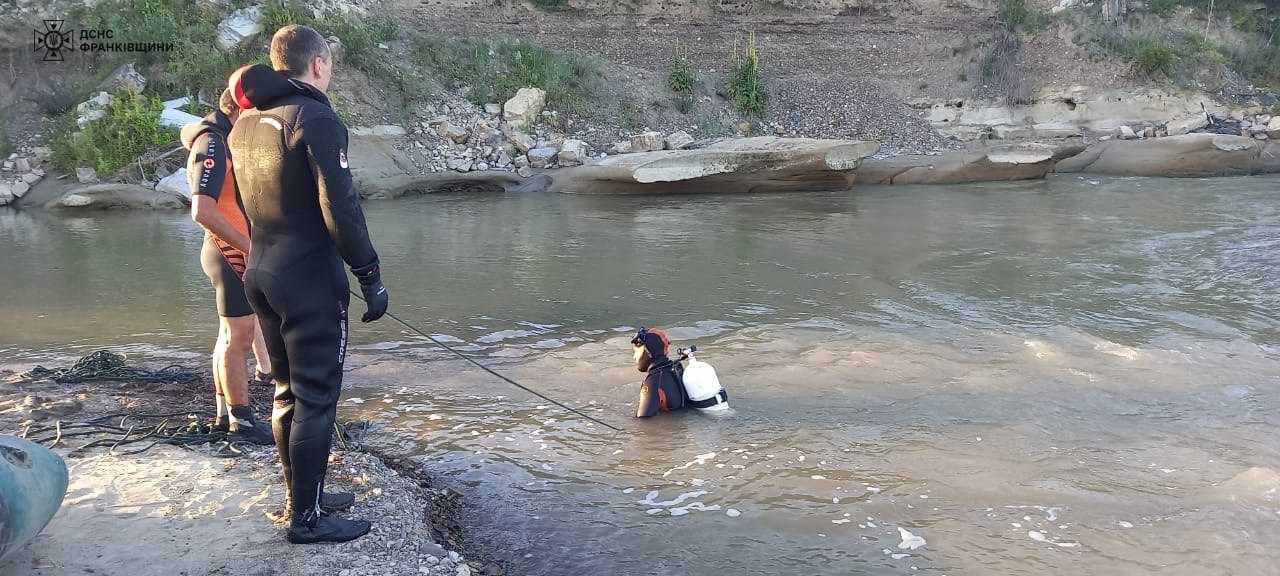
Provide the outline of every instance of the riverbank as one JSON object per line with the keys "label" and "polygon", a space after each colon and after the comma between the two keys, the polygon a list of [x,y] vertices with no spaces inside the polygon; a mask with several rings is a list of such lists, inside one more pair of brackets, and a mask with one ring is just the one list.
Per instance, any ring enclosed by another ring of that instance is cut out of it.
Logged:
{"label": "riverbank", "polygon": [[[284,527],[271,519],[283,500],[279,465],[272,447],[243,448],[243,455],[227,458],[227,449],[215,443],[180,448],[161,444],[141,453],[111,455],[105,447],[76,450],[96,437],[66,437],[55,450],[67,460],[71,482],[60,512],[39,536],[0,566],[0,571],[13,576],[48,576],[82,573],[158,576],[210,574],[305,574],[413,576],[501,575],[498,565],[469,564],[459,553],[462,542],[458,493],[432,485],[429,472],[404,461],[394,461],[395,470],[377,455],[349,442],[334,448],[326,489],[356,493],[356,507],[342,515],[373,520],[373,529],[369,536],[344,544],[295,547],[284,542]],[[6,433],[19,433],[29,426],[87,421],[102,415],[121,412],[187,412],[205,419],[210,408],[204,396],[208,383],[104,382],[69,385],[21,378],[16,370],[0,370],[0,425]],[[263,387],[254,390],[255,404],[263,405],[270,394]]]}

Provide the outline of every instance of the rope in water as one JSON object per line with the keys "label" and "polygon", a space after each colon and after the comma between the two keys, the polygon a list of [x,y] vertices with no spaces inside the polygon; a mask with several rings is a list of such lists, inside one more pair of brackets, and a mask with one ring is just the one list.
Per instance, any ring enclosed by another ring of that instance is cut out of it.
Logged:
{"label": "rope in water", "polygon": [[[506,376],[501,374],[470,357],[456,350],[398,317],[389,311],[385,314],[405,327],[451,353],[502,380],[516,387],[594,423],[598,424],[614,431],[622,431],[621,429],[593,417],[521,384]],[[357,292],[351,291],[352,295],[360,301],[365,301]]]}
{"label": "rope in water", "polygon": [[100,350],[78,359],[70,368],[50,369],[39,365],[19,377],[29,379],[49,379],[61,384],[74,384],[95,381],[161,382],[184,383],[198,382],[201,378],[201,374],[178,365],[171,365],[155,370],[126,366],[126,355]]}

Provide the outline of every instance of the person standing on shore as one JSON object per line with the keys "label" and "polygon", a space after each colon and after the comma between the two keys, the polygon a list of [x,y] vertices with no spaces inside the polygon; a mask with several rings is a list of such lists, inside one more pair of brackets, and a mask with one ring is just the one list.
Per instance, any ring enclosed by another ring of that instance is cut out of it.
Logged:
{"label": "person standing on shore", "polygon": [[184,126],[181,135],[182,144],[189,150],[187,169],[192,198],[192,219],[206,231],[200,255],[202,268],[213,285],[219,320],[219,333],[211,358],[216,400],[215,430],[228,433],[230,440],[262,445],[271,445],[274,439],[267,425],[256,420],[250,404],[246,366],[247,357],[251,348],[256,359],[259,373],[270,370],[270,365],[254,314],[246,298],[242,277],[250,244],[248,227],[239,199],[226,146],[226,138],[240,111],[229,91],[223,91],[217,109],[200,122]]}
{"label": "person standing on shore", "polygon": [[378,256],[370,240],[347,161],[347,131],[325,96],[332,76],[332,56],[326,40],[310,26],[287,25],[273,35],[270,51],[271,67],[256,65],[237,70],[229,82],[236,101],[245,109],[229,137],[232,156],[237,159],[235,175],[251,226],[252,245],[245,278],[249,302],[260,318],[274,370],[275,389],[272,425],[287,488],[288,540],[293,543],[346,542],[369,533],[370,522],[332,517],[337,498],[350,507],[350,495],[325,495],[323,489],[346,352],[349,290],[344,261],[359,281],[368,308],[361,320],[371,323],[387,311],[388,294],[381,281]]}

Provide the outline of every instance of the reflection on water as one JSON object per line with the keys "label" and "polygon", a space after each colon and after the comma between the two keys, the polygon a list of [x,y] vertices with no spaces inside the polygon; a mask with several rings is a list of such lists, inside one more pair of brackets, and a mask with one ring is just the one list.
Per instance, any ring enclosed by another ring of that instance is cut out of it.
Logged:
{"label": "reflection on water", "polygon": [[[865,189],[843,194],[684,197],[442,196],[366,206],[397,313],[520,379],[626,429],[619,435],[579,421],[452,359],[391,322],[355,326],[344,415],[369,418],[406,435],[406,446],[468,496],[472,546],[493,552],[519,574],[934,573],[1260,574],[1273,572],[1280,533],[1280,456],[1276,449],[1280,266],[1280,200],[1275,179],[1168,180],[1059,178],[1046,182],[978,187]],[[11,272],[0,276],[0,362],[29,362],[104,345],[126,345],[138,353],[203,354],[213,336],[210,291],[197,263],[200,235],[182,214],[112,214],[77,220],[0,211],[0,267]],[[628,363],[627,334],[639,323],[664,325],[680,344],[696,342],[729,388],[735,413],[727,419],[685,413],[642,422],[627,419],[639,379]]]}

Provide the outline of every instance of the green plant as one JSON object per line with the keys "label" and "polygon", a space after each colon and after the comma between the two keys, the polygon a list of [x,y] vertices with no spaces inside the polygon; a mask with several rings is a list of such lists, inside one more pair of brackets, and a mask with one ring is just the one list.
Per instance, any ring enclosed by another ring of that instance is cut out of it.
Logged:
{"label": "green plant", "polygon": [[567,7],[567,0],[533,0],[534,6],[540,9],[549,11],[560,10]]}
{"label": "green plant", "polygon": [[1000,0],[998,18],[1003,27],[1011,31],[1016,30],[1020,28],[1030,32],[1035,32],[1044,28],[1049,22],[1049,15],[1027,4],[1026,0]]}
{"label": "green plant", "polygon": [[1176,8],[1183,3],[1178,0],[1151,0],[1149,6],[1151,11],[1156,14],[1163,16],[1167,16],[1173,13]]}
{"label": "green plant", "polygon": [[262,31],[267,34],[272,34],[277,30],[289,24],[302,24],[309,25],[313,23],[313,19],[297,0],[271,0],[264,5],[260,23]]}
{"label": "green plant", "polygon": [[79,166],[91,167],[101,174],[111,174],[130,164],[149,149],[173,143],[178,131],[159,125],[159,116],[164,104],[157,98],[144,96],[131,91],[124,91],[116,94],[104,117],[94,121],[77,132],[74,114],[67,114],[53,139],[54,159],[60,168],[69,171]]}
{"label": "green plant", "polygon": [[691,95],[694,89],[695,77],[692,67],[686,57],[678,56],[673,59],[671,69],[668,76],[668,84],[672,91],[679,95]]}
{"label": "green plant", "polygon": [[412,35],[412,60],[414,64],[455,86],[469,87],[468,98],[477,103],[503,101],[522,87],[537,87],[546,90],[548,101],[563,109],[572,109],[585,103],[598,90],[603,77],[599,60],[556,51],[522,41],[501,40],[494,42],[483,42],[422,35]]}
{"label": "green plant", "polygon": [[767,94],[761,72],[755,35],[753,31],[749,36],[744,50],[740,53],[735,45],[733,61],[730,68],[729,81],[729,93],[739,113],[745,116],[764,117],[767,103]]}
{"label": "green plant", "polygon": [[979,73],[983,81],[995,87],[1006,104],[1013,105],[1028,104],[1031,100],[1032,92],[1030,83],[1022,63],[1022,41],[1017,35],[1005,29],[997,29],[991,49],[986,53],[979,65]]}
{"label": "green plant", "polygon": [[1134,58],[1138,69],[1149,76],[1153,76],[1158,73],[1168,77],[1173,77],[1177,57],[1173,49],[1160,39],[1147,37],[1137,39],[1133,49]]}

